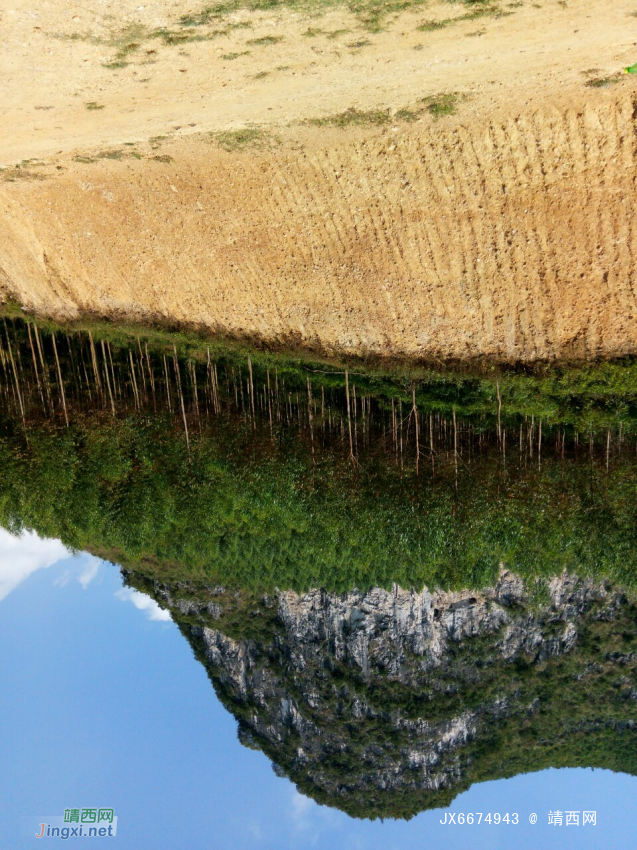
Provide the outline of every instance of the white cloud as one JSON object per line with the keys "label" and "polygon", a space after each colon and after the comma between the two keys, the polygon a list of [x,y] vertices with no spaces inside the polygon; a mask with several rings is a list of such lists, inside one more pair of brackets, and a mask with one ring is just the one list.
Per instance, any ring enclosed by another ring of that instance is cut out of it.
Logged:
{"label": "white cloud", "polygon": [[131,601],[136,608],[147,612],[148,619],[156,621],[171,621],[172,618],[168,610],[162,609],[157,602],[147,595],[127,587],[116,591],[115,596],[122,601]]}
{"label": "white cloud", "polygon": [[343,827],[343,819],[341,813],[318,804],[313,800],[301,794],[294,788],[291,798],[291,808],[289,814],[291,830],[293,834],[303,834],[303,842],[306,847],[315,846],[322,834]]}
{"label": "white cloud", "polygon": [[71,553],[59,540],[39,538],[35,532],[26,531],[18,536],[13,535],[0,527],[0,602],[5,597],[32,573],[40,569],[50,567],[59,561],[70,557]]}
{"label": "white cloud", "polygon": [[85,562],[85,568],[78,578],[78,580],[84,591],[97,575],[99,570],[100,563],[101,563],[99,559],[87,554]]}

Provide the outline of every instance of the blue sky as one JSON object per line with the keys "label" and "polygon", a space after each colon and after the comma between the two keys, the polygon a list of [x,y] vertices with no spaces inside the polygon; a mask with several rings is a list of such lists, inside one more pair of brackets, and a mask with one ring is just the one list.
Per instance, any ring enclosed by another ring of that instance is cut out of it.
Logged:
{"label": "blue sky", "polygon": [[[88,555],[71,556],[57,541],[40,541],[30,534],[17,541],[0,529],[0,847],[15,850],[39,846],[34,834],[23,833],[25,816],[35,824],[46,815],[61,815],[69,807],[113,807],[119,819],[116,847],[140,850],[241,850],[315,848],[319,850],[410,850],[414,848],[501,848],[621,848],[632,845],[637,818],[637,778],[605,771],[555,770],[475,786],[454,801],[451,812],[519,812],[520,825],[441,826],[444,811],[426,812],[408,822],[360,822],[302,797],[287,780],[276,777],[267,758],[238,744],[235,721],[219,704],[207,676],[176,627],[150,599],[122,588],[118,569]],[[597,827],[547,826],[547,812],[554,810],[597,810]],[[530,826],[529,813],[538,813],[538,824]]]}

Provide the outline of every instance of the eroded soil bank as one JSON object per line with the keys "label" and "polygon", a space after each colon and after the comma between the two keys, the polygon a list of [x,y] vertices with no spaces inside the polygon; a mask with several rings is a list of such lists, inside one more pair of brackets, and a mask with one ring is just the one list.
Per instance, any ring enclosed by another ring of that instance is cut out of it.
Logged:
{"label": "eroded soil bank", "polygon": [[[412,9],[339,52],[313,19],[282,11],[227,23],[228,47],[207,35],[177,52],[142,21],[133,48],[114,35],[75,33],[70,18],[37,59],[48,74],[35,78],[26,61],[14,75],[22,99],[11,93],[2,115],[16,131],[0,143],[0,161],[23,160],[0,173],[0,298],[13,298],[30,310],[59,319],[89,313],[108,317],[186,324],[210,332],[280,345],[292,343],[329,352],[457,361],[483,357],[506,362],[619,356],[637,352],[635,185],[637,87],[633,78],[618,72],[631,59],[630,9],[589,0],[573,12],[552,3],[542,11],[516,3],[475,21],[463,8],[441,4]],[[354,108],[369,118],[341,127],[329,118]],[[426,98],[453,97],[452,114],[435,114]],[[23,46],[33,62],[41,48],[42,26]],[[256,74],[236,77],[235,57],[244,57]],[[287,62],[275,71],[260,71],[266,44],[271,62]],[[28,109],[37,109],[44,136],[29,126]],[[335,28],[346,13],[336,8],[326,13]],[[244,127],[254,132],[249,145],[233,134]],[[178,2],[170,7],[171,20],[184,10]],[[149,63],[148,80],[134,78]],[[15,38],[28,38],[16,23]],[[130,15],[116,25],[132,27]],[[452,26],[442,14],[457,16]]]}

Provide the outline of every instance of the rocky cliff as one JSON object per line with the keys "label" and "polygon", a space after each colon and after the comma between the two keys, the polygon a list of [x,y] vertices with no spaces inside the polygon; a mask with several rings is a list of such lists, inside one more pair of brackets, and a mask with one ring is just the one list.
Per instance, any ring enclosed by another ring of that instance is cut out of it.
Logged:
{"label": "rocky cliff", "polygon": [[[565,574],[527,589],[520,578],[502,569],[497,586],[481,591],[456,593],[377,589],[334,596],[319,590],[301,595],[282,591],[271,597],[255,598],[218,588],[153,585],[152,594],[171,611],[208,671],[219,696],[238,719],[241,742],[264,751],[273,761],[277,772],[289,776],[305,794],[359,816],[410,816],[421,809],[446,804],[472,782],[550,766],[587,765],[637,772],[635,642],[637,630],[636,609],[623,593],[606,585]],[[150,589],[135,573],[127,573],[128,582]]]}

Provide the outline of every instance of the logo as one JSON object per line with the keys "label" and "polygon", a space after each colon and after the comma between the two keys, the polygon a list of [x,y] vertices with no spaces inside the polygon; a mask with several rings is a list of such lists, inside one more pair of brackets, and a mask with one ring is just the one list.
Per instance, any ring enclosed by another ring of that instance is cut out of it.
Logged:
{"label": "logo", "polygon": [[47,818],[38,824],[39,828],[35,835],[36,838],[56,838],[67,839],[77,837],[93,837],[98,838],[115,837],[117,833],[117,819],[112,808],[91,808],[65,808],[63,817],[55,817]]}

